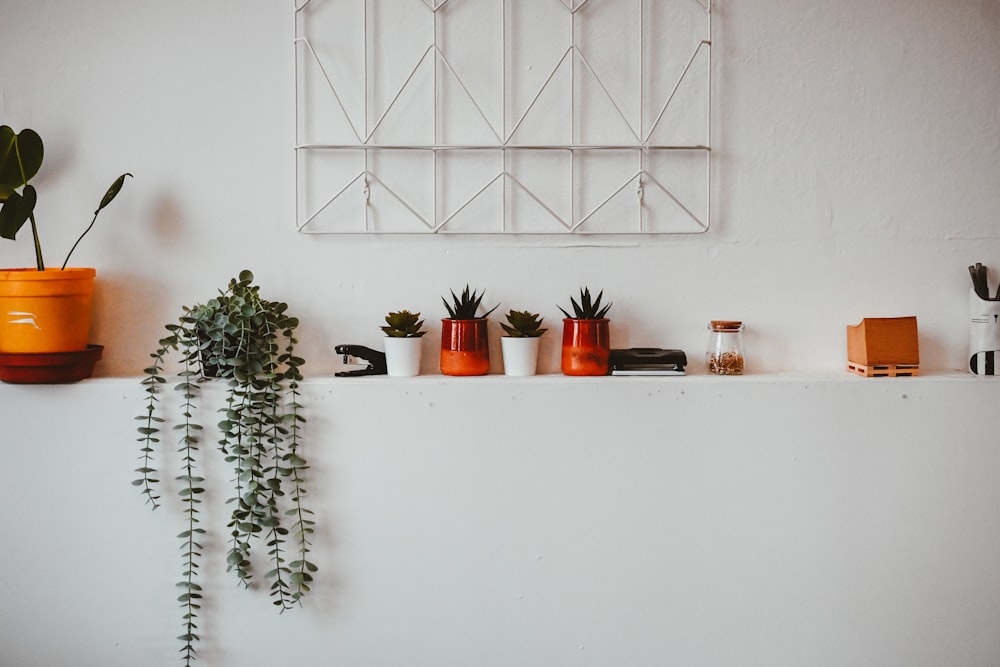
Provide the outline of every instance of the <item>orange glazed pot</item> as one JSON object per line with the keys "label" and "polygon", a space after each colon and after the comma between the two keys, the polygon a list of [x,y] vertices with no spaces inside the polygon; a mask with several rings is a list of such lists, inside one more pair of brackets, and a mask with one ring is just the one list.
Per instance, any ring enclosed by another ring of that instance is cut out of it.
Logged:
{"label": "orange glazed pot", "polygon": [[91,302],[96,271],[92,268],[69,268],[40,271],[34,269],[0,269],[0,353],[13,354],[79,352],[87,350],[91,315]]}
{"label": "orange glazed pot", "polygon": [[563,332],[561,366],[562,374],[570,376],[603,376],[609,373],[610,342],[609,329],[610,320],[606,318],[595,320],[564,318],[563,323]]}
{"label": "orange glazed pot", "polygon": [[454,376],[469,376],[484,375],[488,373],[490,364],[489,357],[487,327],[488,320],[484,318],[461,320],[445,318],[442,322],[441,351],[440,365],[442,374]]}

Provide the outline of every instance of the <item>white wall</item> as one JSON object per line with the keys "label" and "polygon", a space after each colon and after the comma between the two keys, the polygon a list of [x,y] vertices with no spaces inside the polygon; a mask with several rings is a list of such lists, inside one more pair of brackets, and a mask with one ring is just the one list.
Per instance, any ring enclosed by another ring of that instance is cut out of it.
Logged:
{"label": "white wall", "polygon": [[[92,338],[108,348],[101,375],[135,375],[165,322],[248,266],[275,299],[288,301],[305,323],[302,338],[312,374],[325,374],[337,363],[331,347],[336,342],[378,343],[377,326],[388,309],[420,309],[437,329],[441,294],[470,282],[507,307],[525,304],[555,321],[557,309],[582,284],[602,287],[613,300],[614,345],[661,345],[701,352],[707,319],[740,317],[749,325],[752,369],[759,372],[840,368],[844,360],[844,326],[867,316],[918,315],[926,369],[964,368],[966,266],[979,260],[999,270],[996,215],[1000,207],[1000,122],[997,30],[1000,12],[995,1],[798,3],[753,1],[720,3],[715,27],[717,190],[713,230],[704,236],[631,239],[316,237],[294,233],[293,196],[292,12],[285,2],[141,4],[96,0],[90,2],[4,3],[0,116],[7,125],[36,128],[48,144],[48,161],[40,180],[40,222],[50,256],[62,256],[108,183],[126,168],[136,175],[74,259],[100,270],[98,319]],[[0,244],[3,265],[31,265],[30,242]],[[557,370],[555,354],[546,356],[546,370]]]}
{"label": "white wall", "polygon": [[[18,585],[1,606],[0,652],[25,658],[42,647],[49,658],[35,664],[78,664],[81,654],[115,665],[112,638],[169,665],[176,612],[170,602],[174,549],[165,517],[147,517],[129,486],[136,377],[162,330],[183,305],[204,300],[242,268],[252,268],[270,298],[287,301],[303,322],[300,339],[317,394],[328,397],[314,428],[317,487],[342,528],[376,531],[355,554],[327,534],[336,581],[324,582],[325,602],[277,621],[298,639],[307,664],[325,664],[327,652],[363,665],[366,645],[386,664],[468,664],[473,639],[504,644],[498,664],[558,664],[556,650],[578,640],[541,605],[531,616],[481,605],[484,593],[435,576],[408,593],[406,610],[382,613],[399,602],[382,560],[400,548],[395,501],[378,494],[373,524],[363,503],[382,478],[367,465],[399,465],[400,450],[366,462],[383,436],[367,436],[380,394],[397,395],[400,384],[325,385],[338,363],[334,343],[378,344],[378,324],[389,309],[421,309],[436,336],[441,294],[470,282],[506,306],[531,306],[556,323],[557,310],[580,285],[601,286],[614,301],[612,344],[677,346],[700,358],[708,319],[723,317],[747,321],[750,372],[842,372],[845,326],[867,316],[917,315],[924,372],[943,373],[965,367],[967,265],[982,260],[1000,279],[1000,2],[987,0],[808,3],[774,0],[720,1],[715,28],[715,220],[702,236],[598,239],[304,236],[293,231],[292,3],[255,0],[237,3],[7,0],[0,21],[0,123],[39,130],[47,145],[38,215],[50,263],[68,248],[106,186],[123,170],[136,174],[74,258],[100,271],[93,341],[107,346],[100,380],[69,389],[0,387],[0,417],[19,422],[4,432],[4,520],[26,549],[3,557],[3,582]],[[717,464],[728,477],[762,473],[751,455],[717,447],[676,459],[648,448],[664,427],[655,419],[630,428],[615,446],[632,443],[685,481],[704,480],[722,511],[720,549],[684,551],[679,558],[711,557],[720,578],[696,579],[712,589],[707,599],[641,551],[651,545],[630,532],[615,549],[587,556],[574,571],[592,574],[599,563],[636,568],[624,595],[626,629],[594,628],[602,608],[584,605],[584,625],[609,653],[562,663],[602,664],[617,651],[635,664],[652,664],[672,646],[685,664],[824,664],[811,650],[832,650],[830,664],[919,664],[918,647],[932,664],[996,664],[1000,652],[980,624],[995,627],[996,498],[994,450],[981,439],[991,420],[980,390],[993,382],[936,385],[924,411],[888,412],[906,426],[902,434],[884,427],[878,408],[865,409],[861,429],[844,417],[879,393],[858,379],[813,402],[774,389],[747,403],[743,385],[690,385],[699,402],[684,430],[686,447],[712,444],[700,427],[731,401],[740,415],[814,413],[824,418],[816,452],[805,422],[783,430],[751,429],[744,444],[790,470],[790,447],[820,458],[794,485],[815,481],[833,504],[862,490],[845,514],[798,509],[796,492],[755,497],[756,485],[741,481],[742,497],[770,520],[763,555],[727,558],[745,526],[728,486],[711,476]],[[486,439],[447,468],[423,470],[430,488],[519,458],[501,447],[511,433],[489,409],[515,397],[482,379],[483,394],[424,378],[447,410],[414,414],[415,448],[434,448],[455,414],[468,410]],[[524,407],[516,416],[542,428],[545,451],[534,493],[562,472],[560,426],[579,417],[597,419],[603,402],[626,411],[656,386],[559,383],[524,387],[546,395],[545,410]],[[471,488],[471,501],[499,514],[471,532],[479,548],[494,539],[523,556],[537,546],[514,529],[524,503],[498,504],[488,489]],[[93,581],[61,571],[85,555],[100,573],[107,599],[121,602],[140,589],[134,606],[106,606],[104,644],[73,630],[89,618]],[[452,603],[468,605],[458,637],[418,645],[398,638],[420,609],[428,631],[457,621]],[[711,529],[679,505],[669,485],[651,492],[693,540]],[[941,494],[923,495],[956,446],[977,446]],[[222,634],[219,662],[241,648],[229,613],[239,601],[224,601],[211,629]],[[581,547],[582,533],[536,519],[535,535],[569,551]],[[573,502],[582,486],[554,487],[555,520],[581,521]],[[0,244],[0,265],[30,266],[31,246],[25,239]],[[618,459],[574,426],[588,467]],[[741,596],[738,609],[659,607],[663,600],[729,600]],[[803,531],[812,542],[790,544],[809,558],[784,560],[772,552]],[[38,500],[23,495],[35,469],[53,471]],[[446,533],[436,524],[415,548],[430,559]],[[842,559],[870,548],[887,557],[879,567]],[[597,499],[634,491],[627,476],[617,476]],[[661,612],[674,644],[639,621]],[[557,342],[548,337],[542,370],[558,371]],[[421,577],[422,569],[402,556],[401,583]],[[166,570],[158,583],[142,579],[149,558]],[[631,502],[596,507],[620,522]],[[981,532],[949,521],[972,511]],[[774,589],[792,601],[761,604],[753,602]],[[62,643],[41,647],[45,627],[58,630]],[[895,523],[939,511],[931,524]],[[545,591],[566,595],[571,585],[558,579]],[[61,531],[82,502],[87,516]],[[927,552],[944,529],[947,550]],[[653,543],[661,554],[672,536],[659,534]],[[773,569],[756,584],[757,565]],[[48,422],[65,408],[71,421]],[[857,478],[874,461],[879,473]],[[508,573],[528,575],[523,562]]]}

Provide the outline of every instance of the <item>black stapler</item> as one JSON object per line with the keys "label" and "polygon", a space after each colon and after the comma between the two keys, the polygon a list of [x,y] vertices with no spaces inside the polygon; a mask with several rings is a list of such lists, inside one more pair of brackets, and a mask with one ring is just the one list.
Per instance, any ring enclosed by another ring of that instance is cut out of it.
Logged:
{"label": "black stapler", "polygon": [[351,358],[359,358],[367,362],[367,366],[363,369],[336,372],[334,376],[346,377],[387,374],[386,358],[384,353],[364,346],[351,344],[335,345],[335,351],[343,356],[344,364],[350,363]]}
{"label": "black stapler", "polygon": [[687,362],[686,355],[682,350],[653,348],[630,348],[628,349],[611,349],[610,356],[611,375],[684,375]]}

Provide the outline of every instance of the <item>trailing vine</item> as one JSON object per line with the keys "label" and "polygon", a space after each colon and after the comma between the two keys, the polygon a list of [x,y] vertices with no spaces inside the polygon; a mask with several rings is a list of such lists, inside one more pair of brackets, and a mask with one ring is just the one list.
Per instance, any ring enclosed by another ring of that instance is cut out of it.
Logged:
{"label": "trailing vine", "polygon": [[184,308],[178,322],[166,325],[167,333],[151,356],[153,363],[144,370],[145,410],[139,415],[140,477],[133,482],[154,510],[161,505],[154,457],[165,425],[160,403],[166,381],[165,370],[170,353],[180,354],[179,382],[173,388],[180,397],[180,420],[171,428],[177,432],[181,466],[178,493],[185,517],[185,529],[181,532],[182,578],[177,584],[182,615],[181,656],[187,667],[196,659],[197,623],[203,591],[198,581],[205,529],[200,527],[199,512],[205,479],[198,473],[202,426],[196,417],[201,384],[215,377],[228,383],[225,404],[220,410],[218,448],[233,471],[227,559],[227,571],[234,572],[241,587],[253,586],[252,546],[262,539],[270,565],[263,578],[270,583],[269,595],[282,612],[296,606],[310,589],[317,567],[309,558],[314,527],[313,512],[306,507],[307,492],[302,474],[310,467],[301,454],[303,417],[300,399],[301,367],[305,361],[295,354],[297,319],[286,314],[287,304],[262,299],[250,271],[243,271],[216,297],[203,304]]}

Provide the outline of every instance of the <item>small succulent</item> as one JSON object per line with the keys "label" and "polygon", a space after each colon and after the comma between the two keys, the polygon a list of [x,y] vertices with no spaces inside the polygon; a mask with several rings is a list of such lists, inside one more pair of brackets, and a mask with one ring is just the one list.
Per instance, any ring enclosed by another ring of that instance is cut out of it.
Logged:
{"label": "small succulent", "polygon": [[460,298],[451,289],[452,305],[442,296],[442,300],[447,310],[450,319],[465,320],[485,318],[489,316],[499,305],[495,306],[478,318],[476,314],[485,292],[478,294],[474,291],[470,291],[468,284],[467,284]]}
{"label": "small succulent", "polygon": [[506,332],[508,336],[516,338],[534,337],[538,337],[545,333],[547,329],[540,328],[543,321],[538,314],[527,311],[522,311],[510,310],[506,315],[507,323],[501,323],[502,329]]}
{"label": "small succulent", "polygon": [[592,300],[589,288],[581,288],[580,294],[581,298],[579,304],[575,299],[571,298],[571,302],[574,314],[570,315],[566,310],[561,307],[557,306],[562,313],[568,318],[573,319],[583,319],[590,320],[603,319],[610,308],[612,304],[609,303],[602,308],[601,301],[603,294],[603,290],[597,295],[596,299]]}
{"label": "small succulent", "polygon": [[427,331],[420,331],[424,321],[419,319],[420,313],[412,313],[405,309],[398,312],[391,312],[384,318],[388,326],[383,326],[379,328],[389,337],[398,338],[414,338],[423,336]]}

